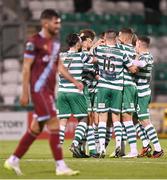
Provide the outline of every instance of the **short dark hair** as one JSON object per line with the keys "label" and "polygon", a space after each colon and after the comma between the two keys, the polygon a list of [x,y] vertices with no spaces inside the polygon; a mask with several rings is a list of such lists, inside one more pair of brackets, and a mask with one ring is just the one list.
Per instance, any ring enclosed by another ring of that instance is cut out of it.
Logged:
{"label": "short dark hair", "polygon": [[80,33],[80,36],[83,41],[87,39],[88,38],[90,38],[93,42],[94,39],[96,34],[93,30],[89,29],[82,29],[84,30],[80,30],[79,35]]}
{"label": "short dark hair", "polygon": [[119,31],[122,33],[126,33],[132,35],[134,34],[134,30],[131,28],[123,28]]}
{"label": "short dark hair", "polygon": [[100,40],[101,39],[104,39],[105,33],[106,32],[101,32],[99,35]]}
{"label": "short dark hair", "polygon": [[115,39],[117,37],[118,33],[117,31],[113,29],[110,29],[106,31],[105,34],[107,39]]}
{"label": "short dark hair", "polygon": [[46,19],[52,19],[53,17],[60,18],[60,16],[55,10],[51,9],[45,9],[41,14],[40,18],[41,20]]}
{"label": "short dark hair", "polygon": [[143,41],[148,47],[150,43],[150,38],[146,36],[138,36],[138,41],[139,39],[142,43]]}
{"label": "short dark hair", "polygon": [[79,35],[75,33],[72,33],[68,35],[66,39],[66,41],[69,47],[74,47],[72,46],[76,45],[77,42],[81,40],[80,39]]}

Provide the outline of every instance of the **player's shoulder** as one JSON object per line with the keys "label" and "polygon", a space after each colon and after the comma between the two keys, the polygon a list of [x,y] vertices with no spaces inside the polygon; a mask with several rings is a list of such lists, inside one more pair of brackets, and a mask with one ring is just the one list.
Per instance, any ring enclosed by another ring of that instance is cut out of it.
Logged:
{"label": "player's shoulder", "polygon": [[80,57],[81,57],[82,52],[81,52],[67,51],[65,52],[64,53],[63,51],[62,56],[67,57],[73,58]]}
{"label": "player's shoulder", "polygon": [[94,48],[97,52],[98,51],[103,49],[107,47],[106,45],[98,45],[98,46]]}
{"label": "player's shoulder", "polygon": [[151,53],[149,52],[147,53],[141,54],[139,58],[139,60],[142,60],[148,62],[153,63],[153,57]]}
{"label": "player's shoulder", "polygon": [[40,40],[41,40],[42,37],[37,33],[35,33],[35,34],[29,37],[27,41],[27,42],[31,42],[36,43]]}
{"label": "player's shoulder", "polygon": [[64,61],[67,56],[68,58],[68,53],[66,52],[60,52],[59,55],[60,59]]}
{"label": "player's shoulder", "polygon": [[134,49],[133,45],[129,44],[125,44],[117,43],[117,47],[121,49],[121,50],[130,51],[134,51]]}
{"label": "player's shoulder", "polygon": [[116,47],[122,50],[126,49],[125,48],[123,44],[119,43],[118,44],[117,42]]}
{"label": "player's shoulder", "polygon": [[28,40],[26,42],[25,47],[26,45],[26,50],[28,50],[32,51],[36,48],[35,47],[39,46],[40,42],[40,38],[41,39],[39,35],[40,34],[35,33],[37,34],[35,34],[28,38]]}

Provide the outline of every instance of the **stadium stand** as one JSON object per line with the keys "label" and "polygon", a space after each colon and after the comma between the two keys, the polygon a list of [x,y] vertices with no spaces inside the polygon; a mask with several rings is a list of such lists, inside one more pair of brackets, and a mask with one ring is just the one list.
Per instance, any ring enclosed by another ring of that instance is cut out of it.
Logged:
{"label": "stadium stand", "polygon": [[[23,52],[23,43],[27,38],[31,34],[39,27],[38,21],[41,11],[46,8],[53,8],[57,10],[61,13],[62,21],[61,40],[64,49],[65,39],[66,35],[72,32],[76,32],[78,33],[80,29],[87,28],[91,28],[95,30],[97,34],[101,33],[107,29],[114,27],[118,30],[122,27],[130,26],[139,34],[143,34],[151,36],[151,51],[154,56],[155,60],[154,75],[153,79],[154,81],[154,98],[158,101],[162,101],[166,98],[162,98],[162,96],[167,96],[167,74],[166,70],[167,64],[166,62],[167,54],[166,48],[167,44],[167,0],[160,0],[160,9],[162,13],[160,17],[160,22],[158,25],[152,24],[146,24],[145,19],[145,11],[144,4],[140,1],[119,1],[97,0],[92,0],[92,8],[89,12],[85,13],[74,13],[75,9],[73,0],[32,0],[26,1],[27,7],[31,13],[30,20],[26,22],[21,22],[21,28],[23,32],[24,37],[21,41],[22,45],[22,49],[19,50]],[[19,53],[18,57],[4,57],[0,57],[0,103],[11,104],[17,101],[18,103],[18,96],[20,91],[21,71],[21,65],[20,60],[22,57]],[[10,17],[10,23],[14,25],[16,23]],[[18,31],[16,31],[13,35],[15,37]],[[15,19],[19,16],[15,15],[14,17]],[[19,43],[21,38],[13,38],[15,39],[19,39]],[[11,39],[13,34],[10,33]],[[0,4],[2,8],[2,0]],[[9,7],[5,7],[5,9],[9,9]],[[0,37],[1,37],[3,33],[0,33]],[[2,18],[0,21],[5,21]],[[20,30],[18,34],[20,37]],[[14,12],[11,9],[10,12]],[[1,26],[4,24],[2,22]],[[7,14],[10,16],[10,13]],[[20,19],[17,20],[20,22]],[[10,31],[6,32],[9,33]]]}

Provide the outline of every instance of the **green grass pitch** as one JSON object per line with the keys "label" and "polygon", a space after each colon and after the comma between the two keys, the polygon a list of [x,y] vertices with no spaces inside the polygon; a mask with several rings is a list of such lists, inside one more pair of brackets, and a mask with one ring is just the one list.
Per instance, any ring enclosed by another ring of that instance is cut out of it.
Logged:
{"label": "green grass pitch", "polygon": [[[165,152],[165,154],[162,158],[156,159],[146,158],[124,159],[119,158],[115,159],[111,159],[108,157],[110,153],[114,150],[114,140],[111,141],[107,149],[107,154],[104,159],[78,159],[72,158],[69,149],[68,151],[71,141],[65,141],[64,147],[64,154],[65,160],[70,167],[77,170],[80,170],[80,175],[71,177],[58,177],[55,175],[54,162],[52,158],[48,143],[46,140],[37,140],[32,146],[28,152],[21,161],[21,168],[25,176],[21,177],[16,176],[13,171],[9,171],[3,168],[3,164],[6,158],[10,155],[17,145],[17,141],[0,141],[0,179],[57,179],[61,178],[68,179],[163,179],[167,178],[167,140],[164,139],[160,141]],[[142,148],[140,142],[138,145],[138,149]]]}

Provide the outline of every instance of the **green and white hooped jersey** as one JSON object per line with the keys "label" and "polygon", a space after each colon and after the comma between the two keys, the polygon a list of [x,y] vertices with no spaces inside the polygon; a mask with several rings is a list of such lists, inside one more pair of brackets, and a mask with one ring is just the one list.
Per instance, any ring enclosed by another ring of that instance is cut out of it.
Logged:
{"label": "green and white hooped jersey", "polygon": [[111,89],[120,90],[122,91],[123,89],[124,71],[124,67],[129,67],[133,64],[132,63],[123,50],[116,45],[111,46],[109,45],[100,45],[94,49],[94,56],[97,58],[99,70],[99,74],[100,76],[97,87],[103,87]]}
{"label": "green and white hooped jersey", "polygon": [[[84,63],[90,63],[92,61],[92,57],[86,54],[81,52],[67,51],[68,52],[60,53],[60,58],[63,62],[64,66],[66,67],[68,71],[76,80],[80,81],[82,80],[82,76],[81,75],[83,71]],[[72,83],[64,78],[63,76],[59,75],[60,78],[59,83],[59,87],[58,91],[65,92],[70,92],[79,93],[83,94],[83,91],[78,90],[76,86]]]}
{"label": "green and white hooped jersey", "polygon": [[[135,79],[134,73],[133,75],[125,66],[124,71],[124,86],[128,86],[131,85],[136,86]],[[131,60],[135,58],[136,54],[135,50],[132,44],[118,44],[118,48],[119,47],[124,50],[127,55]]]}
{"label": "green and white hooped jersey", "polygon": [[148,52],[146,53],[140,54],[139,59],[140,62],[141,60],[144,64],[144,67],[139,69],[139,71],[136,75],[135,79],[136,79],[138,94],[139,97],[143,97],[149,95],[151,95],[151,90],[150,86],[151,78],[152,74],[151,76],[153,65],[153,57],[150,52]]}

